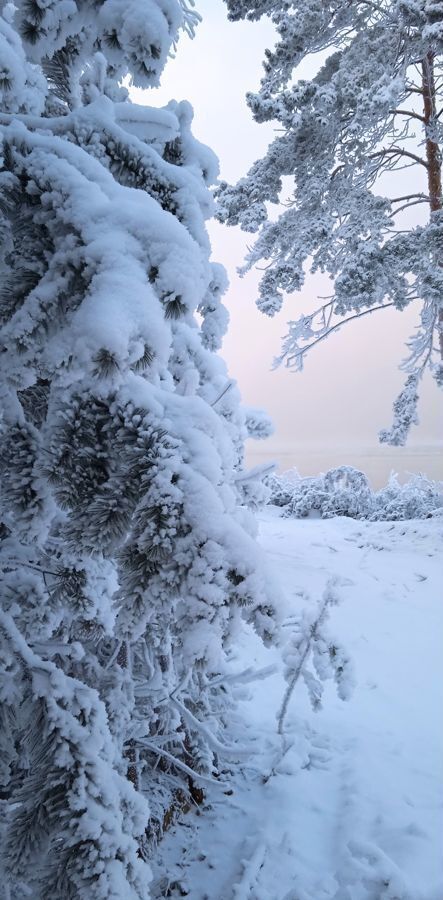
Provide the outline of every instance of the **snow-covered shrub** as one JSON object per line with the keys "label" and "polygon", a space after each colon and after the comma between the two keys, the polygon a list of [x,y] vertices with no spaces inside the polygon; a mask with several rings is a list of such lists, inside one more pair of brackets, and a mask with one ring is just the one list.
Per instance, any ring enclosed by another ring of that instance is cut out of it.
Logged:
{"label": "snow-covered shrub", "polygon": [[328,518],[338,515],[356,518],[362,518],[367,516],[372,506],[372,491],[368,479],[364,473],[350,466],[342,466],[328,471],[324,477],[324,486],[327,494],[327,498],[322,509],[323,517]]}
{"label": "snow-covered shrub", "polygon": [[342,466],[315,477],[298,478],[293,484],[290,498],[285,509],[285,515],[300,518],[316,513],[323,518],[330,518],[336,516],[347,516],[355,518],[362,518],[367,516],[372,506],[372,492],[367,478],[362,472],[349,466]]}
{"label": "snow-covered shrub", "polygon": [[400,484],[396,475],[392,474],[386,486],[375,493],[373,511],[370,518],[374,520],[387,520],[392,521],[414,519],[422,519],[427,517],[436,510],[443,507],[443,484],[431,481],[425,475],[413,475],[404,485]]}
{"label": "snow-covered shrub", "polygon": [[269,493],[269,503],[276,506],[281,507],[287,506],[290,502],[294,492],[294,482],[298,482],[300,477],[295,469],[290,472],[283,475],[277,475],[274,471],[265,478],[265,483]]}
{"label": "snow-covered shrub", "polygon": [[5,70],[1,105],[0,330],[2,376],[0,550],[2,605],[0,620],[0,704],[1,794],[6,806],[0,865],[7,896],[83,900],[146,900],[150,873],[145,860],[172,811],[218,774],[225,750],[224,732],[232,701],[223,679],[227,652],[243,616],[269,642],[276,625],[272,596],[253,537],[255,529],[240,490],[247,419],[221,359],[215,353],[228,320],[221,299],[226,280],[220,266],[212,264],[205,222],[213,207],[208,187],[218,174],[215,156],[191,136],[192,110],[186,101],[155,109],[130,103],[119,79],[128,72],[137,84],[154,85],[180,28],[193,28],[193,14],[182,0],[63,0],[20,0],[7,6]]}
{"label": "snow-covered shrub", "polygon": [[284,507],[284,517],[302,518],[314,515],[323,518],[330,518],[336,516],[345,516],[358,519],[381,520],[402,520],[428,517],[443,507],[443,483],[433,482],[422,475],[414,475],[404,484],[400,484],[396,475],[391,475],[388,484],[381,490],[373,492],[366,476],[360,471],[349,466],[343,466],[316,476],[303,478],[297,475],[292,477],[273,475],[268,477],[266,481],[270,495],[269,503]]}
{"label": "snow-covered shrub", "polygon": [[327,503],[328,497],[326,489],[324,485],[324,476],[300,478],[300,480],[293,488],[289,501],[285,506],[284,515],[289,517],[302,518],[310,516],[316,516],[321,517],[324,504]]}

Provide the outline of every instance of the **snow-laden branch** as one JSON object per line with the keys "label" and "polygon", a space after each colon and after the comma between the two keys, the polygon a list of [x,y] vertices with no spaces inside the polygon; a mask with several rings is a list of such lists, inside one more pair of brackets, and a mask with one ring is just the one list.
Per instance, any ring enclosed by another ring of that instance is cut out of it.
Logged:
{"label": "snow-laden branch", "polygon": [[184,704],[175,697],[171,697],[171,703],[180,713],[183,719],[194,732],[201,735],[207,744],[213,751],[221,756],[235,758],[249,757],[251,750],[239,747],[235,745],[230,746],[218,740],[210,729],[202,722],[196,718]]}
{"label": "snow-laden branch", "polygon": [[214,779],[199,773],[169,752],[152,741],[142,738],[136,739],[136,744],[146,749],[171,762],[174,766],[182,771],[192,779],[203,784],[207,784],[218,787],[224,790],[230,789],[230,784],[219,779]]}
{"label": "snow-laden branch", "polygon": [[277,672],[277,665],[271,665],[257,670],[250,667],[238,673],[228,673],[211,679],[208,685],[209,688],[222,684],[228,683],[243,684],[265,679],[273,675]]}

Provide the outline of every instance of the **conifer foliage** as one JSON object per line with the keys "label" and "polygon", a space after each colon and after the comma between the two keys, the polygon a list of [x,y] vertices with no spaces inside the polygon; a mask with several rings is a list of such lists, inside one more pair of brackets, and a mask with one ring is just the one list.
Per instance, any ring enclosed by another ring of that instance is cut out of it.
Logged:
{"label": "conifer foliage", "polygon": [[135,85],[155,86],[169,51],[181,30],[193,31],[197,16],[183,0],[19,0],[1,6],[1,270],[1,495],[0,736],[2,819],[2,881],[9,899],[54,897],[66,900],[141,900],[149,895],[148,857],[174,808],[197,799],[206,780],[216,778],[225,756],[236,757],[223,730],[231,700],[224,677],[228,647],[242,616],[254,625],[264,640],[271,640],[275,614],[255,547],[250,516],[241,499],[243,441],[250,421],[217,355],[227,318],[221,299],[226,280],[222,268],[212,262],[204,222],[211,213],[209,186],[218,175],[214,155],[191,136],[192,111],[186,101],[158,109],[131,104],[121,79],[129,73]]}
{"label": "conifer foliage", "polygon": [[[401,311],[414,300],[420,304],[420,323],[408,346],[408,358],[403,365],[407,375],[405,386],[394,404],[394,426],[380,435],[382,441],[403,445],[416,416],[419,383],[425,369],[430,369],[439,385],[443,385],[443,309],[441,156],[443,93],[443,4],[437,0],[262,0],[226,0],[231,20],[270,18],[279,37],[274,51],[267,50],[260,91],[248,95],[248,103],[257,122],[276,121],[278,131],[267,152],[233,188],[223,183],[219,195],[219,219],[259,235],[247,257],[245,270],[265,261],[257,305],[270,317],[281,308],[284,294],[300,291],[308,262],[315,271],[328,273],[333,282],[333,294],[313,312],[291,321],[279,361],[301,370],[306,352],[347,321],[391,307]],[[286,208],[275,221],[269,221],[266,202],[277,204],[287,192],[286,177],[292,181]],[[312,78],[299,77],[299,67],[308,61],[315,74]],[[409,208],[426,213],[415,227]]]}

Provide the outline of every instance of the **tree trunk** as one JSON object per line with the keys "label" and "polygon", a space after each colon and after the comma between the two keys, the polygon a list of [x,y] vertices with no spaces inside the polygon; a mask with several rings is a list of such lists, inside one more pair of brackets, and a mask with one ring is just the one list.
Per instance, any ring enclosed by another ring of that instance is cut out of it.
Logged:
{"label": "tree trunk", "polygon": [[[441,160],[439,145],[433,139],[432,126],[437,124],[436,94],[434,68],[434,51],[429,51],[422,62],[422,85],[424,108],[424,121],[426,154],[431,217],[436,212],[442,210],[442,183]],[[440,308],[438,315],[439,341],[441,356],[443,360],[443,308]]]}

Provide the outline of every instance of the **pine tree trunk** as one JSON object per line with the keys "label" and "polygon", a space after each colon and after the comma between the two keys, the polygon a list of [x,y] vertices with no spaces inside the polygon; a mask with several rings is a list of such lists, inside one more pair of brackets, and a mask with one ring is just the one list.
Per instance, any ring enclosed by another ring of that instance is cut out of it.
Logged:
{"label": "pine tree trunk", "polygon": [[[441,159],[439,146],[432,138],[432,127],[437,121],[436,94],[434,66],[434,51],[429,51],[422,62],[422,85],[424,108],[424,115],[425,139],[430,206],[431,216],[442,209],[442,184]],[[443,360],[443,307],[438,314],[440,352]]]}

